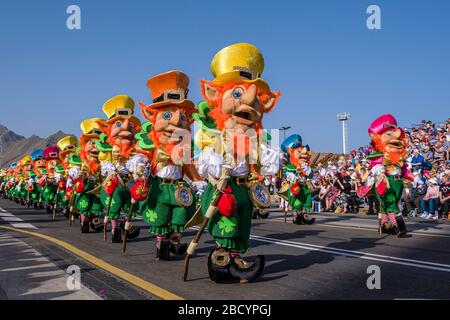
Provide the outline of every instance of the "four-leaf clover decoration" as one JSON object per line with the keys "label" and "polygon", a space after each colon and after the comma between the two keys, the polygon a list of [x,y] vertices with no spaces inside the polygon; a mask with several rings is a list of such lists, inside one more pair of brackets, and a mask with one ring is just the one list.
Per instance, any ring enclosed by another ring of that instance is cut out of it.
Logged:
{"label": "four-leaf clover decoration", "polygon": [[237,223],[235,218],[233,217],[229,218],[224,216],[222,216],[218,223],[219,229],[221,230],[221,234],[224,235],[224,233],[228,233],[233,232],[236,227]]}

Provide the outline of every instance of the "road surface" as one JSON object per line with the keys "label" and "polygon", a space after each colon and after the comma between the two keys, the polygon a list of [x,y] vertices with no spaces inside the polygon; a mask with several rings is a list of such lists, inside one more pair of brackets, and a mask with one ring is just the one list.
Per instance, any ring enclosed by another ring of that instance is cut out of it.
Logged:
{"label": "road surface", "polygon": [[[281,299],[285,300],[322,299],[450,299],[450,224],[408,219],[407,224],[411,232],[408,237],[379,236],[376,229],[377,223],[373,216],[337,215],[315,215],[317,222],[309,226],[299,226],[284,222],[283,215],[274,208],[267,219],[257,219],[253,221],[252,238],[252,248],[248,255],[249,260],[258,253],[266,256],[266,266],[263,276],[252,284],[216,284],[209,279],[206,265],[207,255],[214,244],[209,234],[205,233],[195,256],[191,259],[188,282],[182,282],[183,257],[167,261],[156,261],[154,238],[143,221],[137,221],[136,225],[141,228],[141,234],[137,239],[128,242],[127,253],[122,256],[119,244],[104,242],[102,233],[81,234],[78,224],[70,227],[61,213],[54,222],[44,210],[28,209],[8,200],[0,199],[0,299],[227,299]],[[66,287],[68,266],[80,267],[81,289],[73,291]],[[380,268],[380,289],[368,289],[369,267],[374,265]],[[190,241],[197,230],[190,229],[185,232],[185,241]],[[18,284],[16,289],[12,288],[11,279]]]}

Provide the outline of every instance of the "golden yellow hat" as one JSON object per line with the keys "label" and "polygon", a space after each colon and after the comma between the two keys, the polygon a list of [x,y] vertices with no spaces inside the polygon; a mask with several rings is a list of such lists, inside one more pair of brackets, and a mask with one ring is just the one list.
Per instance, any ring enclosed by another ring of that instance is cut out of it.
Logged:
{"label": "golden yellow hat", "polygon": [[264,68],[264,59],[259,49],[253,45],[248,43],[238,43],[226,47],[220,50],[214,57],[211,63],[211,71],[214,78],[213,83],[222,84],[233,82],[242,82],[253,83],[264,92],[270,92],[269,85],[261,78]]}
{"label": "golden yellow hat", "polygon": [[84,120],[80,125],[80,129],[81,127],[82,134],[79,139],[80,145],[85,143],[85,141],[91,138],[98,138],[99,136],[102,132],[97,121],[105,121],[101,118],[92,118]]}
{"label": "golden yellow hat", "polygon": [[25,157],[21,159],[22,164],[25,165],[27,163],[32,161],[31,157],[28,155],[25,156]]}
{"label": "golden yellow hat", "polygon": [[121,94],[122,95],[117,95],[105,102],[102,108],[103,111],[107,117],[107,122],[110,123],[115,121],[119,118],[128,118],[132,122],[140,126],[140,120],[133,115],[135,103],[133,99],[127,95]]}
{"label": "golden yellow hat", "polygon": [[57,145],[61,151],[61,152],[70,151],[75,151],[76,145],[77,145],[77,141],[75,137],[73,136],[65,136],[64,138],[60,139],[57,143]]}
{"label": "golden yellow hat", "polygon": [[81,130],[83,135],[100,134],[102,133],[98,124],[97,121],[103,121],[103,119],[101,118],[91,118],[83,121],[80,125]]}

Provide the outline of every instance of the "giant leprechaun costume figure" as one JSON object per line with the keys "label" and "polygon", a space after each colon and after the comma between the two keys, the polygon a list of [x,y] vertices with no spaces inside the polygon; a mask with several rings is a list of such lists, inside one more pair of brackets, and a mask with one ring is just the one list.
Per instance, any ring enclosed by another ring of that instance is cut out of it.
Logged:
{"label": "giant leprechaun costume figure", "polygon": [[370,166],[372,175],[367,185],[358,187],[358,196],[363,197],[373,188],[374,192],[380,203],[379,219],[380,223],[380,234],[383,232],[394,234],[401,236],[407,233],[405,224],[401,216],[398,215],[399,211],[398,205],[402,196],[404,179],[413,180],[413,177],[407,168],[407,164],[404,160],[406,155],[406,148],[408,141],[403,130],[398,127],[396,119],[391,114],[385,114],[373,121],[368,130],[368,132],[372,140],[372,147],[376,151],[367,157],[370,161]]}
{"label": "giant leprechaun costume figure", "polygon": [[310,219],[307,213],[312,211],[311,181],[312,175],[312,170],[310,166],[311,151],[309,145],[303,145],[301,135],[295,134],[288,137],[282,144],[282,151],[284,152],[287,164],[282,168],[291,187],[287,190],[287,199],[293,210],[293,224],[312,224],[315,220],[314,218]]}
{"label": "giant leprechaun costume figure", "polygon": [[44,158],[46,161],[46,172],[44,180],[41,181],[42,189],[42,198],[46,205],[47,211],[49,214],[56,210],[56,200],[58,188],[57,183],[55,179],[55,170],[59,164],[59,153],[60,151],[58,147],[54,145],[50,145],[43,150]]}
{"label": "giant leprechaun costume figure", "polygon": [[61,209],[66,210],[69,203],[68,199],[66,197],[67,177],[68,171],[70,167],[70,155],[76,153],[77,143],[76,137],[72,136],[65,136],[57,142],[57,145],[60,150],[59,155],[60,164],[55,169],[56,174],[54,179],[57,181],[58,189],[57,198],[57,202]]}
{"label": "giant leprechaun costume figure", "polygon": [[[110,151],[111,155],[110,158],[111,162],[107,161],[103,161],[101,167],[102,174],[105,178],[103,184],[100,195],[101,202],[107,209],[107,216],[105,216],[105,227],[109,218],[111,219],[112,233],[112,243],[120,243],[123,229],[128,227],[127,238],[132,239],[139,235],[139,229],[134,227],[129,223],[123,222],[119,224],[122,210],[128,213],[131,206],[131,195],[129,186],[133,178],[126,165],[128,159],[136,153],[136,146],[137,140],[135,136],[141,129],[141,123],[139,119],[133,115],[134,111],[134,102],[132,98],[126,95],[117,95],[108,100],[103,106],[103,112],[107,115],[107,120],[97,121],[102,132],[97,148],[104,152]],[[133,206],[133,212],[125,217],[126,221],[136,214],[139,206]]]}
{"label": "giant leprechaun costume figure", "polygon": [[101,131],[97,122],[104,119],[98,118],[91,118],[83,121],[80,126],[82,133],[79,139],[80,148],[79,153],[82,163],[81,168],[76,167],[69,170],[69,174],[73,180],[70,182],[73,186],[74,197],[74,204],[77,211],[80,215],[81,233],[89,233],[89,226],[96,231],[101,231],[103,226],[99,221],[98,216],[102,214],[104,208],[99,197],[99,192],[101,185],[99,151],[97,150],[96,143],[99,139]]}
{"label": "giant leprechaun costume figure", "polygon": [[46,168],[46,162],[44,158],[43,150],[39,149],[35,149],[31,154],[35,176],[33,177],[31,185],[28,186],[29,197],[32,201],[35,209],[43,208],[42,203],[41,195],[42,191],[42,186],[38,184],[43,181]]}
{"label": "giant leprechaun costume figure", "polygon": [[182,233],[186,224],[195,212],[195,206],[191,188],[183,179],[184,175],[198,186],[205,185],[191,161],[191,135],[190,126],[192,122],[192,114],[195,109],[194,103],[187,99],[189,80],[187,75],[179,71],[170,71],[148,79],[147,85],[153,98],[153,103],[149,105],[140,104],[144,116],[152,125],[151,130],[148,136],[155,146],[152,158],[152,169],[151,186],[146,204],[143,209],[143,217],[151,226],[150,231],[156,235],[156,258],[162,260],[170,260],[170,252],[177,255],[185,253],[187,245],[181,243]]}
{"label": "giant leprechaun costume figure", "polygon": [[259,49],[249,43],[238,43],[220,50],[214,57],[211,63],[211,71],[215,79],[211,81],[201,80],[202,94],[206,101],[199,104],[199,113],[193,117],[201,122],[201,130],[196,135],[196,145],[202,148],[198,161],[199,173],[208,180],[208,185],[201,198],[202,214],[209,220],[208,229],[217,244],[208,257],[208,267],[210,278],[218,283],[231,278],[239,279],[242,283],[252,281],[262,273],[265,261],[263,256],[257,256],[253,265],[247,262],[239,255],[249,250],[249,243],[253,206],[266,207],[270,206],[270,195],[267,190],[258,180],[264,176],[271,176],[278,173],[281,159],[281,152],[269,148],[263,140],[262,123],[263,116],[274,108],[281,93],[271,91],[268,85],[261,77],[264,67],[264,59]]}

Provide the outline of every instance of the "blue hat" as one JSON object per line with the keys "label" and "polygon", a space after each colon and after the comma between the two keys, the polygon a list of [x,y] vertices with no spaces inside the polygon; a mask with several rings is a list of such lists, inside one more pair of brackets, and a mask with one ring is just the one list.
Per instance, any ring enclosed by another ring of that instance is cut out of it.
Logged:
{"label": "blue hat", "polygon": [[[281,146],[281,149],[286,156],[288,155],[287,148],[293,149],[294,148],[302,147],[303,146],[302,142],[302,138],[301,135],[297,134],[293,134],[284,140]],[[304,146],[309,150],[309,145]]]}
{"label": "blue hat", "polygon": [[39,149],[35,150],[31,153],[32,162],[33,161],[45,159],[44,158],[43,150]]}

